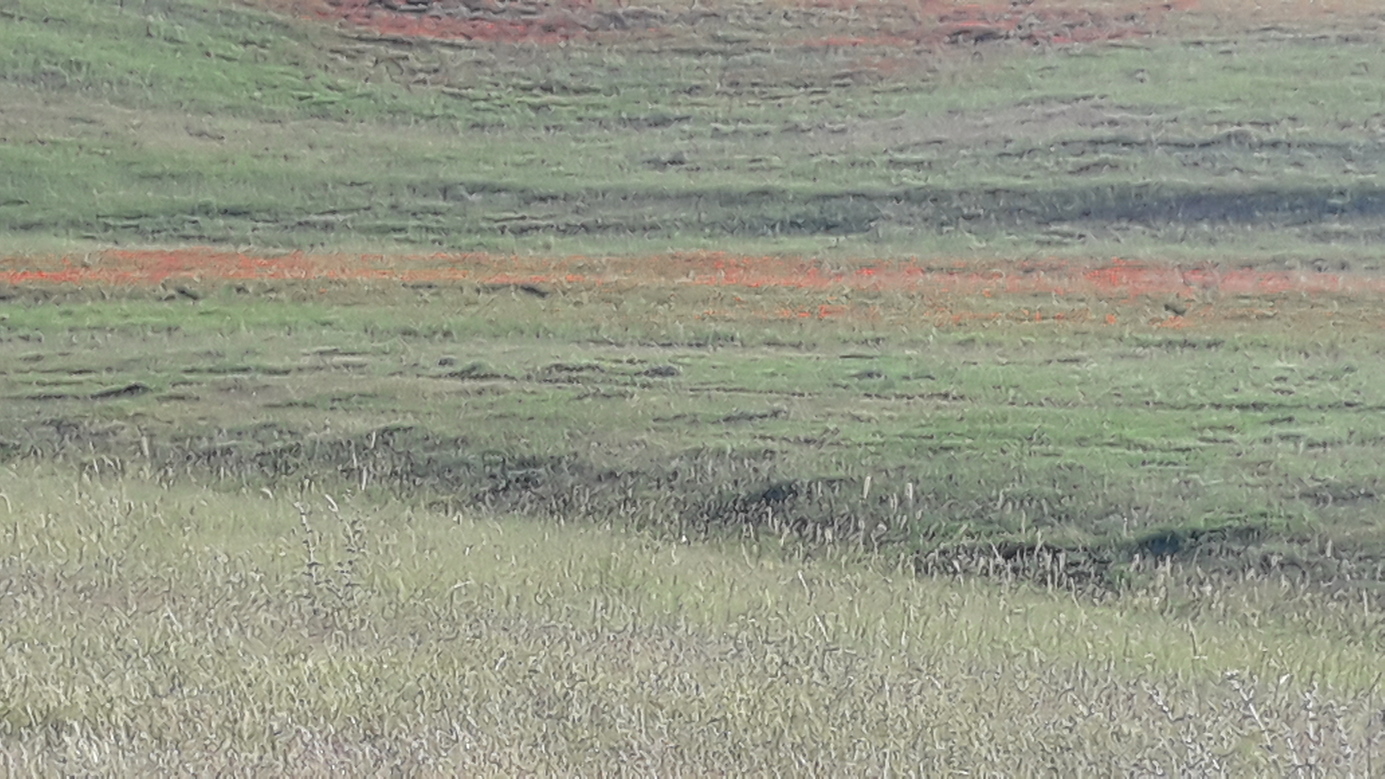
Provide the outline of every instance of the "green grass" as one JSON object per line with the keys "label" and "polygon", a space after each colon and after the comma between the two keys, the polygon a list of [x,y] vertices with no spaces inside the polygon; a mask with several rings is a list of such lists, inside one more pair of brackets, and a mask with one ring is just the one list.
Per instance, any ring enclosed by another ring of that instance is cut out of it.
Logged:
{"label": "green grass", "polygon": [[1108,605],[1002,583],[915,577],[867,556],[808,561],[750,544],[669,545],[582,525],[446,514],[344,493],[232,494],[187,483],[170,489],[134,472],[119,480],[25,466],[0,470],[0,527],[8,604],[0,671],[0,735],[9,772],[149,772],[477,774],[631,772],[670,774],[800,772],[813,774],[974,771],[1027,775],[1145,771],[1283,774],[1309,764],[1315,771],[1366,774],[1384,760],[1371,695],[1378,677],[1378,612],[1322,596],[1277,577],[1250,577],[1211,596],[1169,585]]}
{"label": "green grass", "polygon": [[[609,523],[673,538],[745,533],[794,539],[809,546],[842,541],[910,561],[919,568],[1005,564],[1039,578],[1050,575],[1045,547],[1071,556],[1061,573],[1078,587],[1121,587],[1135,561],[1172,555],[1217,572],[1297,565],[1312,580],[1369,588],[1385,556],[1378,522],[1381,372],[1376,365],[1371,301],[1280,298],[1272,320],[1220,323],[1217,333],[1161,331],[1141,322],[1139,304],[1113,307],[1132,325],[1100,325],[1101,300],[1064,300],[1064,306],[1097,309],[1091,325],[1025,321],[1031,301],[977,298],[1003,318],[955,326],[920,315],[910,293],[864,294],[873,319],[768,320],[756,312],[816,306],[817,292],[765,289],[750,303],[733,302],[745,289],[671,285],[555,286],[545,298],[463,284],[413,290],[394,284],[274,284],[243,291],[210,287],[196,303],[155,290],[16,290],[3,320],[4,452],[84,462],[113,461],[252,487],[342,480],[455,510],[515,511]],[[699,322],[697,311],[732,311],[724,322]]]}
{"label": "green grass", "polygon": [[[474,249],[606,253],[706,247],[854,255],[1055,253],[1190,258],[1227,255],[1279,261],[1329,255],[1371,263],[1385,200],[1377,185],[1381,54],[1373,43],[1262,36],[1034,52],[998,46],[978,63],[945,54],[727,45],[685,49],[638,43],[564,48],[398,45],[213,2],[39,4],[14,3],[0,37],[0,95],[9,109],[0,121],[1,231],[28,248],[133,243]],[[899,65],[887,74],[862,65],[868,53]]]}

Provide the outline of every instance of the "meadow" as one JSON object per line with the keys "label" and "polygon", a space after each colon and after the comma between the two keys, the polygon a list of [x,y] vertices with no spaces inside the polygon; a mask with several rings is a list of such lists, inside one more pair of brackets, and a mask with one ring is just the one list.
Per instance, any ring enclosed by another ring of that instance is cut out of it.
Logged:
{"label": "meadow", "polygon": [[[208,0],[151,1],[123,6],[89,0],[62,5],[17,0],[0,29],[0,139],[0,227],[18,248],[44,250],[200,244],[407,251],[435,247],[441,250],[604,255],[696,249],[858,257],[925,256],[1019,258],[1052,254],[1176,261],[1370,264],[1384,214],[1378,183],[1383,59],[1372,35],[1380,20],[1362,11],[1322,19],[1258,18],[1244,9],[1156,15],[1128,3],[1090,19],[1044,22],[1038,6],[1029,39],[904,43],[857,29],[874,17],[808,9],[724,17],[585,41],[498,42],[424,39],[348,26],[338,29]],[[1116,40],[1062,45],[1051,39],[1107,29]]]}
{"label": "meadow", "polygon": [[240,5],[199,0],[49,4],[18,0],[0,10],[0,589],[0,772],[12,774],[458,775],[1377,775],[1385,763],[1385,721],[1377,695],[1383,641],[1382,326],[1379,13],[1359,3],[1098,4],[809,6],[804,4],[408,6],[359,2]]}

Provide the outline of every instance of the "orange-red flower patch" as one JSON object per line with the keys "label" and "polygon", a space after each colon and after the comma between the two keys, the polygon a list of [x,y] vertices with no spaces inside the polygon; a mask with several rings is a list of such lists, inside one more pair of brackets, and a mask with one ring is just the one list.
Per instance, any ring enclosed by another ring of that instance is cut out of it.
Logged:
{"label": "orange-red flower patch", "polygon": [[864,260],[847,262],[788,256],[750,256],[719,252],[686,252],[634,257],[540,257],[469,253],[388,256],[375,254],[307,254],[254,255],[204,248],[172,250],[111,250],[79,259],[72,257],[22,257],[0,260],[0,284],[156,285],[171,280],[232,281],[263,280],[319,280],[574,285],[616,283],[735,287],[745,289],[859,290],[902,291],[940,297],[1011,297],[1015,296],[1092,297],[1113,300],[1146,297],[1200,298],[1217,295],[1268,297],[1296,294],[1380,295],[1385,292],[1385,278],[1370,274],[1182,265],[1121,260],[1087,263],[1059,260],[1011,262],[990,261]]}
{"label": "orange-red flower patch", "polygon": [[113,250],[81,257],[16,257],[0,259],[0,286],[152,287],[169,283],[203,285],[281,282],[299,283],[324,295],[351,284],[418,284],[532,287],[560,294],[566,289],[605,289],[611,296],[638,289],[684,290],[697,318],[716,321],[860,322],[881,325],[987,326],[1000,320],[1015,326],[1043,327],[1137,323],[1160,328],[1200,327],[1280,318],[1285,305],[1332,299],[1319,313],[1353,301],[1371,308],[1385,297],[1385,276],[1364,272],[1324,272],[1110,260],[1091,263],[1059,259],[1020,261],[942,260],[829,260],[790,256],[751,256],[720,252],[688,252],[626,257],[541,257],[470,253],[396,255],[295,253],[259,255],[204,248],[173,250]]}

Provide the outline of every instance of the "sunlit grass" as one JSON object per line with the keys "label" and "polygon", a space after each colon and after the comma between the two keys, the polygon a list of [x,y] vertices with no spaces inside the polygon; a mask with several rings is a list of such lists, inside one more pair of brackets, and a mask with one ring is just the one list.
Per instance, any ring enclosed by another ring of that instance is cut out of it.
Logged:
{"label": "sunlit grass", "polygon": [[[426,773],[625,770],[636,773],[901,771],[1106,772],[1119,769],[1284,773],[1298,763],[1358,774],[1383,755],[1366,722],[1379,659],[1371,637],[1380,616],[1368,608],[1341,608],[1284,579],[1249,579],[1216,595],[1237,614],[1180,614],[1169,599],[1196,597],[1158,584],[1102,604],[1006,583],[912,577],[868,557],[808,561],[750,544],[670,545],[585,525],[444,515],[402,504],[336,495],[233,495],[189,485],[163,490],[136,476],[113,482],[23,465],[0,473],[9,615],[0,631],[9,650],[0,662],[0,732],[12,771],[257,771],[406,770]],[[1302,604],[1290,613],[1273,606],[1284,599]],[[1321,642],[1329,620],[1335,641]]]}

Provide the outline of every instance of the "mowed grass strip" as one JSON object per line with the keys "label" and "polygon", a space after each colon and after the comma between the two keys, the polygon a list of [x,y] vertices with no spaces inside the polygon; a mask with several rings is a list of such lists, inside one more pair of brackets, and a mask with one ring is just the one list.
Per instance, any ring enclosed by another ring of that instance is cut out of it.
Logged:
{"label": "mowed grass strip", "polygon": [[[188,483],[169,489],[134,474],[113,482],[46,466],[0,470],[0,577],[8,603],[0,662],[0,749],[7,772],[224,771],[278,775],[401,770],[432,775],[601,772],[643,774],[895,772],[928,776],[958,770],[1020,774],[1201,773],[1286,774],[1305,764],[1323,772],[1364,775],[1384,758],[1371,697],[1378,671],[1379,612],[1341,607],[1283,579],[1250,578],[1221,592],[1238,616],[1188,618],[1161,608],[1155,593],[1100,605],[1021,586],[913,576],[867,556],[806,561],[738,544],[666,544],[583,525],[443,514],[396,502],[312,493],[228,493]],[[1300,614],[1249,624],[1272,600],[1301,601]],[[1352,634],[1324,644],[1319,629],[1330,618]]]}

